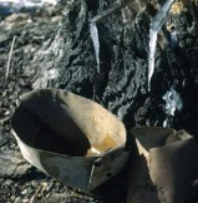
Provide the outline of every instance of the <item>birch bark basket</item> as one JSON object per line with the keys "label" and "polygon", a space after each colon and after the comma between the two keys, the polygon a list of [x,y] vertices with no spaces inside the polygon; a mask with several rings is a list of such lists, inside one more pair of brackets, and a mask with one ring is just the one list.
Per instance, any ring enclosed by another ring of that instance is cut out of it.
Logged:
{"label": "birch bark basket", "polygon": [[13,133],[17,141],[24,158],[34,166],[61,182],[84,191],[91,191],[112,177],[118,174],[125,165],[129,155],[129,150],[126,150],[126,129],[119,119],[100,105],[90,100],[66,91],[53,89],[40,89],[28,93],[22,96],[20,105],[13,116],[12,121]]}

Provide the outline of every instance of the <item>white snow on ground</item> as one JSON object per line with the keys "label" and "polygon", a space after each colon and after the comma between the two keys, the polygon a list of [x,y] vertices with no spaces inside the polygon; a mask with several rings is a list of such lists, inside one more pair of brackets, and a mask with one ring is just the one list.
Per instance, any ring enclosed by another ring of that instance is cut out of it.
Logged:
{"label": "white snow on ground", "polygon": [[30,7],[41,6],[45,4],[48,4],[55,5],[59,2],[56,0],[0,0],[0,5],[9,5],[13,7],[14,6],[18,7],[16,6],[22,7],[20,6],[26,7]]}
{"label": "white snow on ground", "polygon": [[2,14],[9,15],[9,14],[17,12],[21,10],[22,9],[31,9],[29,10],[36,8],[42,7],[46,5],[50,5],[55,6],[61,1],[59,0],[0,0],[0,15]]}

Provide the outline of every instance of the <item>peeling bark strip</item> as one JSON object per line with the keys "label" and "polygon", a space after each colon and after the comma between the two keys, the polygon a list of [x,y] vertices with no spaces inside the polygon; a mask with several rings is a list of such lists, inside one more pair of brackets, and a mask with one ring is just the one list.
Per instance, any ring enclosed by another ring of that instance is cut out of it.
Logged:
{"label": "peeling bark strip", "polygon": [[129,158],[129,162],[128,195],[126,203],[144,202],[145,203],[193,203],[197,202],[197,193],[196,182],[198,171],[197,172],[198,163],[197,159],[198,151],[198,146],[192,135],[183,130],[177,131],[172,129],[159,127],[141,127],[139,128],[135,128],[130,131],[131,135],[135,138],[137,146],[137,151],[133,156]]}

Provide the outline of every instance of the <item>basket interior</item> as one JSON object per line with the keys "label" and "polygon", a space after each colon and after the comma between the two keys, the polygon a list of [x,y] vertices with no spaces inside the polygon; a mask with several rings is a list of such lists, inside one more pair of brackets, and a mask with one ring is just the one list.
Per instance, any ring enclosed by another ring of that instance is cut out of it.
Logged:
{"label": "basket interior", "polygon": [[[43,122],[36,116],[29,111],[21,105],[16,111],[12,119],[12,127],[16,134],[20,139],[22,141],[29,146],[38,149],[46,150],[52,152],[61,154],[65,154],[69,156],[88,156],[99,155],[108,150],[117,147],[125,141],[125,132],[124,130],[121,137],[119,133],[115,132],[116,128],[107,130],[108,126],[108,123],[105,123],[101,126],[94,126],[88,131],[95,129],[95,132],[89,132],[89,136],[82,133],[81,138],[78,142],[74,143],[73,140],[65,139],[67,138],[67,134],[64,135],[65,137],[59,135],[59,133],[54,131],[50,126],[50,125]],[[67,122],[64,126],[67,128]],[[102,134],[105,136],[100,136]]]}

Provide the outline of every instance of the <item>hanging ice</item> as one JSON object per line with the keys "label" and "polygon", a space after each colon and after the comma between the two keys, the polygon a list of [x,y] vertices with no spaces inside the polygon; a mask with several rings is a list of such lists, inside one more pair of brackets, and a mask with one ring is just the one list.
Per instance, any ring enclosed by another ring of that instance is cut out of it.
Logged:
{"label": "hanging ice", "polygon": [[100,55],[99,57],[100,53],[100,45],[98,31],[96,23],[96,21],[94,20],[91,21],[90,30],[91,36],[93,43],[95,53],[97,65],[97,71],[99,74],[100,70]]}
{"label": "hanging ice", "polygon": [[39,8],[44,7],[42,8],[46,8],[46,5],[50,5],[55,6],[59,3],[62,3],[58,0],[0,0],[0,14],[4,16],[7,16],[12,14],[13,13],[17,13],[21,11],[23,12],[24,10],[27,11],[35,11]]}
{"label": "hanging ice", "polygon": [[101,21],[103,20],[117,11],[121,9],[130,3],[134,1],[135,0],[123,0],[121,1],[117,1],[108,9],[104,11],[103,12],[103,13],[96,16],[91,20],[90,30],[91,36],[93,43],[96,58],[97,66],[97,71],[99,74],[100,70],[100,47],[99,36],[97,26],[97,22]]}
{"label": "hanging ice", "polygon": [[148,91],[152,90],[151,89],[151,80],[154,72],[155,64],[155,55],[157,39],[157,35],[166,21],[168,16],[169,11],[172,5],[175,0],[167,0],[152,20],[150,27],[149,36],[149,51],[148,68]]}
{"label": "hanging ice", "polygon": [[152,90],[151,89],[151,79],[154,72],[155,60],[155,54],[157,39],[157,34],[159,34],[155,31],[151,29],[150,28],[149,36],[150,40],[149,38],[149,56],[148,71],[148,91]]}
{"label": "hanging ice", "polygon": [[178,94],[172,87],[170,91],[166,91],[168,92],[163,96],[163,98],[165,101],[166,102],[165,109],[166,114],[173,116],[175,115],[176,108],[177,110],[181,110],[183,105],[182,104],[182,100],[179,94]]}

